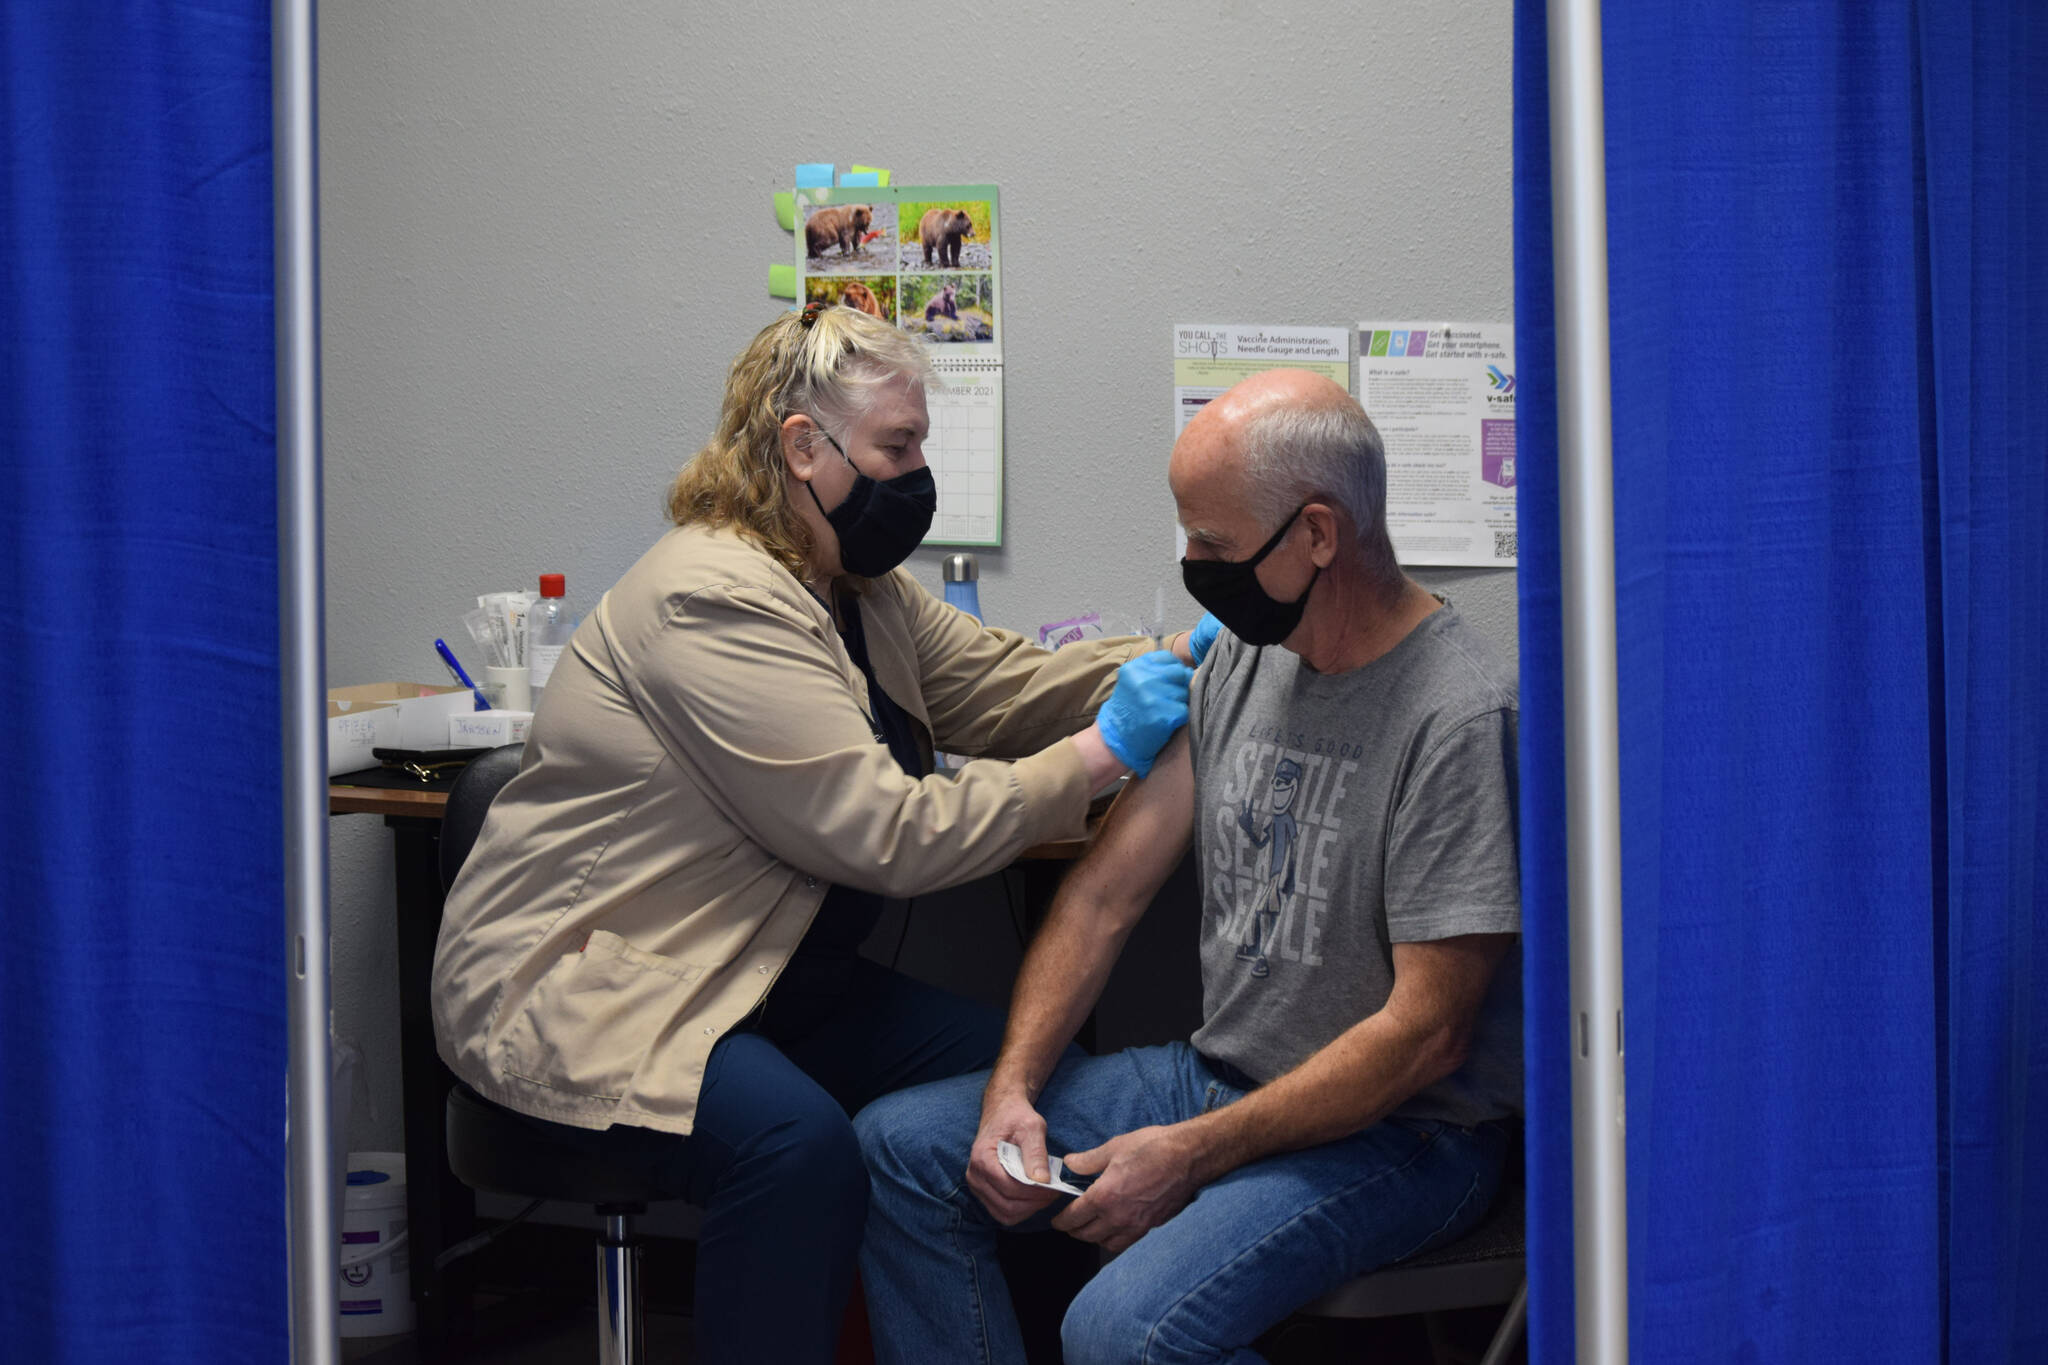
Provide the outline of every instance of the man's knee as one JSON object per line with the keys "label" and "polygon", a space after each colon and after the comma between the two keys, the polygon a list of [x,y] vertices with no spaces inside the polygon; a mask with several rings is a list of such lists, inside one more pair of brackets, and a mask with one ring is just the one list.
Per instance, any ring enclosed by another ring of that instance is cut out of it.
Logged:
{"label": "man's knee", "polygon": [[1156,1265],[1142,1266],[1137,1258],[1125,1256],[1106,1264],[1075,1298],[1061,1325],[1064,1365],[1210,1365],[1231,1359],[1244,1343],[1221,1339],[1229,1334],[1201,1310],[1199,1295],[1189,1294],[1190,1285]]}
{"label": "man's knee", "polygon": [[903,1090],[881,1097],[864,1108],[852,1123],[858,1146],[869,1172],[877,1182],[941,1193],[962,1178],[978,1115],[978,1104],[970,1109],[961,1101],[971,1088],[960,1083],[961,1079]]}
{"label": "man's knee", "polygon": [[1114,1261],[1095,1276],[1074,1299],[1061,1325],[1062,1353],[1066,1365],[1130,1365],[1142,1361],[1154,1324],[1152,1313],[1142,1312],[1127,1276],[1117,1275]]}

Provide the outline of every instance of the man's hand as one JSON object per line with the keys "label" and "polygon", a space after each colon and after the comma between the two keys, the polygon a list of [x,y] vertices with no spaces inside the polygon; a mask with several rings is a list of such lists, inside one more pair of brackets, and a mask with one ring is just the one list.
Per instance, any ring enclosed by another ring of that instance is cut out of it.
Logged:
{"label": "man's hand", "polygon": [[1081,1240],[1101,1245],[1111,1252],[1121,1252],[1153,1228],[1175,1216],[1193,1198],[1202,1183],[1195,1172],[1196,1144],[1185,1124],[1144,1127],[1119,1136],[1090,1151],[1069,1155],[1064,1161],[1069,1171],[1085,1175],[1100,1173],[1084,1194],[1053,1220],[1052,1226]]}
{"label": "man's hand", "polygon": [[1007,1140],[1018,1145],[1026,1173],[1041,1181],[1049,1177],[1044,1120],[1021,1091],[1013,1090],[985,1096],[981,1123],[972,1146],[966,1180],[971,1191],[999,1224],[1011,1227],[1062,1197],[1055,1191],[1021,1183],[1004,1170],[997,1155],[997,1143]]}

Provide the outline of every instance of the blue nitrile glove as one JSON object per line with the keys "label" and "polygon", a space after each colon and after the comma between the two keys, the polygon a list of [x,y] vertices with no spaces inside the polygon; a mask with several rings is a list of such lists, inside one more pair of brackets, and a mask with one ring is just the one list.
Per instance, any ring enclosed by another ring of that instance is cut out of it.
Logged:
{"label": "blue nitrile glove", "polygon": [[1113,692],[1097,714],[1096,725],[1107,746],[1119,760],[1141,778],[1148,774],[1159,750],[1188,719],[1188,690],[1194,672],[1170,651],[1158,650],[1136,657],[1120,667]]}
{"label": "blue nitrile glove", "polygon": [[1187,644],[1188,650],[1194,664],[1199,666],[1223,629],[1221,621],[1212,613],[1206,613],[1190,633]]}

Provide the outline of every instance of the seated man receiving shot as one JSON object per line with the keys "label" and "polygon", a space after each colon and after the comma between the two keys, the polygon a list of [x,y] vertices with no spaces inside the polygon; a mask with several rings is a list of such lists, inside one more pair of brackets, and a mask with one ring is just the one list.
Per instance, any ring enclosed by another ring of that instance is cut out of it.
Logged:
{"label": "seated man receiving shot", "polygon": [[[1470,624],[1399,570],[1385,527],[1385,465],[1377,430],[1344,389],[1304,371],[1273,371],[1241,382],[1190,423],[1173,451],[1170,479],[1189,542],[1187,588],[1214,616],[1197,629],[1189,729],[1119,801],[1090,855],[1070,873],[1020,972],[1002,1050],[992,1071],[906,1090],[873,1103],[855,1122],[873,1184],[861,1265],[879,1357],[888,1362],[1022,1361],[1019,1330],[994,1253],[1000,1229],[1056,1230],[1118,1253],[1075,1299],[1061,1330],[1068,1364],[1260,1360],[1249,1344],[1296,1308],[1357,1275],[1462,1235],[1483,1216],[1497,1189],[1520,1092],[1519,893],[1515,832],[1516,685],[1507,664]],[[1133,925],[1193,841],[1199,877],[1203,1023],[1189,1041],[1086,1059],[1067,1052]],[[1085,1194],[1047,1188],[1053,1153]]]}

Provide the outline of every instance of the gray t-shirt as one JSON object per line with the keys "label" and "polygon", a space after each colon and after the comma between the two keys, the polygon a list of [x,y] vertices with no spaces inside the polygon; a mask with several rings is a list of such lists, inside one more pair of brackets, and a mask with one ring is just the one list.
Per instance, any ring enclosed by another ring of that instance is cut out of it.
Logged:
{"label": "gray t-shirt", "polygon": [[[1221,636],[1193,683],[1190,726],[1196,789],[1196,849],[1203,903],[1201,942],[1205,1022],[1191,1040],[1197,1049],[1263,1082],[1285,1073],[1387,1002],[1394,982],[1391,943],[1520,931],[1516,825],[1517,685],[1497,650],[1446,604],[1379,659],[1343,674],[1318,675],[1293,653]],[[1521,964],[1518,944],[1497,970],[1463,1067],[1397,1108],[1400,1115],[1470,1125],[1521,1111]]]}

